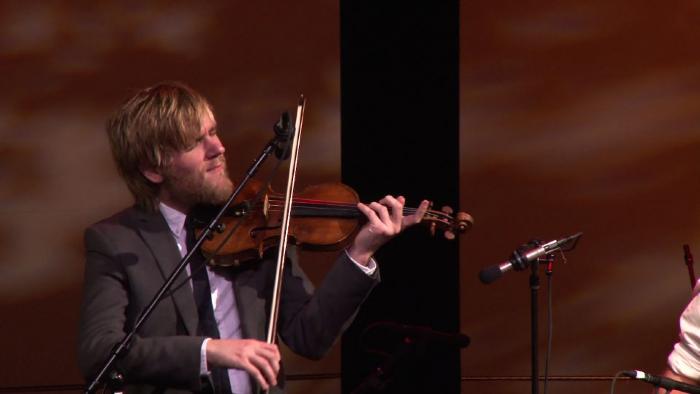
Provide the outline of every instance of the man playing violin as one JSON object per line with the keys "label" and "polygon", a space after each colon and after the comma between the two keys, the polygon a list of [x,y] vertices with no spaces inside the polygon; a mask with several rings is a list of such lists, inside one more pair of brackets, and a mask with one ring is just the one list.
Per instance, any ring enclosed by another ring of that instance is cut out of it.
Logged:
{"label": "man playing violin", "polygon": [[[210,104],[198,93],[181,83],[167,82],[141,90],[123,104],[108,122],[107,132],[112,153],[119,171],[135,199],[135,205],[88,228],[85,234],[86,256],[85,279],[79,334],[79,366],[86,379],[94,378],[116,344],[130,331],[139,315],[186,252],[193,235],[185,224],[187,216],[197,204],[223,204],[233,191],[233,185],[227,172],[225,150],[218,136],[216,121]],[[284,377],[280,370],[280,353],[277,345],[265,343],[266,316],[274,273],[274,259],[265,257],[257,264],[238,269],[189,265],[130,343],[125,355],[116,361],[116,370],[125,376],[126,392],[191,392],[250,393],[262,389],[280,393],[284,388]],[[428,207],[428,201],[422,202],[414,215],[403,216],[404,197],[387,196],[379,201],[357,207],[368,219],[347,249],[340,254],[327,276],[315,291],[297,263],[294,250],[290,249],[288,266],[284,273],[277,334],[296,354],[315,359],[322,357],[346,327],[379,278],[373,255],[380,247],[407,227],[420,222]]]}

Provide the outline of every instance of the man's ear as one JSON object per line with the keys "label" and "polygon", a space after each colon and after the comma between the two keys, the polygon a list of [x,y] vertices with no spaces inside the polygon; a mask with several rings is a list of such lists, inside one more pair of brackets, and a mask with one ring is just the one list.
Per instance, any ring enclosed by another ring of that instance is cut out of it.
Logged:
{"label": "man's ear", "polygon": [[142,167],[140,170],[144,177],[145,177],[150,181],[155,184],[159,184],[163,182],[164,178],[162,174],[159,170],[149,167],[148,168]]}

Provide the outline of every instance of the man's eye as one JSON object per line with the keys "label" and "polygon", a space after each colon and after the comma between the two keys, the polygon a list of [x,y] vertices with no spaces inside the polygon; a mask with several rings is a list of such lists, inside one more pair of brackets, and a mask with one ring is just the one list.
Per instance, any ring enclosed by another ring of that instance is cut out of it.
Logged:
{"label": "man's eye", "polygon": [[192,147],[193,148],[200,144],[204,141],[205,137],[204,135],[197,137],[194,141]]}
{"label": "man's eye", "polygon": [[200,143],[201,144],[204,139],[203,137],[199,137],[193,141],[190,145],[185,148],[185,151],[190,151],[197,147]]}

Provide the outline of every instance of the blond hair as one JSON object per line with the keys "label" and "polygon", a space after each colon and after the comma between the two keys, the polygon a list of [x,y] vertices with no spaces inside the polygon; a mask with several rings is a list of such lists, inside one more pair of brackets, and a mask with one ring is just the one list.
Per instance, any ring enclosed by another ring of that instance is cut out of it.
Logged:
{"label": "blond hair", "polygon": [[140,91],[121,105],[108,121],[106,129],[112,153],[119,172],[134,197],[136,205],[150,211],[156,211],[157,198],[161,185],[150,181],[143,174],[144,169],[162,170],[167,165],[172,154],[176,152],[186,150],[193,146],[201,128],[200,119],[202,115],[213,109],[205,98],[185,84],[178,82],[163,82]]}

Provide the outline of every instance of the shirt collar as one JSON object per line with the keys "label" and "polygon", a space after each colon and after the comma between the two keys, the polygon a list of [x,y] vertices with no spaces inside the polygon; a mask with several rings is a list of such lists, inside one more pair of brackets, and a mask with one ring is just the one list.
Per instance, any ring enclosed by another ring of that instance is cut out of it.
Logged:
{"label": "shirt collar", "polygon": [[159,208],[161,213],[165,219],[170,229],[176,236],[180,236],[183,230],[185,224],[186,216],[185,214],[159,201]]}

